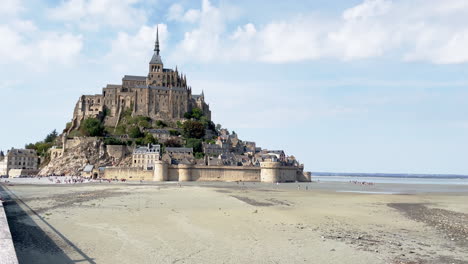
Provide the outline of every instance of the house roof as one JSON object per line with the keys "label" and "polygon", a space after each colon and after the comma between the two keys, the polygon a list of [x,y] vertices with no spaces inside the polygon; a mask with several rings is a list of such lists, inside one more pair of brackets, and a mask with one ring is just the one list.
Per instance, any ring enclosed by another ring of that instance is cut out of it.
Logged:
{"label": "house roof", "polygon": [[162,134],[169,134],[171,133],[167,130],[161,129],[151,129],[147,130],[149,133]]}
{"label": "house roof", "polygon": [[123,80],[132,81],[130,80],[137,81],[146,81],[146,77],[144,76],[137,76],[129,75],[125,75],[123,78]]}
{"label": "house roof", "polygon": [[135,88],[146,89],[152,89],[166,91],[171,91],[169,90],[176,91],[185,91],[187,90],[183,87],[171,87],[161,86],[157,86],[149,85],[151,86],[143,85],[136,85]]}
{"label": "house roof", "polygon": [[156,145],[151,144],[148,146],[140,146],[136,148],[135,149],[133,153],[138,153],[142,154],[147,153],[151,153],[160,152],[160,145],[156,144]]}
{"label": "house roof", "polygon": [[92,171],[94,167],[94,165],[92,165],[88,164],[88,166],[87,164],[83,170],[83,172],[92,172]]}
{"label": "house roof", "polygon": [[150,63],[151,64],[163,64],[162,60],[160,55],[155,52],[152,57]]}
{"label": "house roof", "polygon": [[24,156],[33,157],[37,157],[37,154],[35,150],[31,149],[13,149],[12,147],[12,149],[8,151],[7,156],[11,157],[12,156]]}
{"label": "house roof", "polygon": [[193,152],[193,148],[187,148],[179,147],[181,148],[173,147],[167,147],[166,150],[166,152],[174,152],[178,153]]}
{"label": "house roof", "polygon": [[121,88],[122,86],[122,85],[108,84],[107,84],[106,88]]}

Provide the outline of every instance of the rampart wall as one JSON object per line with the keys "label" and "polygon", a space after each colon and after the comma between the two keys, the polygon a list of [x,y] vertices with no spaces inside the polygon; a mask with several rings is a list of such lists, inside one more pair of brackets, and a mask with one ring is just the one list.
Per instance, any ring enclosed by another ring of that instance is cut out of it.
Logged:
{"label": "rampart wall", "polygon": [[104,178],[109,179],[119,179],[134,180],[153,181],[153,177],[154,173],[151,169],[151,171],[143,170],[139,168],[127,167],[107,167],[105,170],[104,174]]}
{"label": "rampart wall", "polygon": [[144,180],[148,181],[213,181],[232,182],[236,181],[253,182],[281,182],[310,181],[310,173],[304,173],[302,168],[281,166],[276,162],[268,162],[262,163],[260,167],[222,166],[185,165],[184,164],[174,165],[169,165],[162,161],[155,162],[154,171],[146,171],[139,168],[120,168],[108,167],[105,171],[104,177],[110,179]]}

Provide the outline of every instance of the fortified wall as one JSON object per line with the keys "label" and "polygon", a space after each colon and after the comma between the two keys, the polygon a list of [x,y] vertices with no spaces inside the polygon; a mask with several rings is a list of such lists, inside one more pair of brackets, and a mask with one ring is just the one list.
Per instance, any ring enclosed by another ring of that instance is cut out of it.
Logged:
{"label": "fortified wall", "polygon": [[141,180],[150,181],[177,181],[181,182],[188,181],[213,181],[232,182],[236,181],[251,182],[293,182],[297,181],[302,182],[311,182],[311,172],[303,172],[303,167],[295,167],[283,166],[278,162],[262,162],[260,167],[223,166],[186,165],[184,164],[174,165],[170,165],[163,161],[157,161],[153,171],[146,171],[136,168],[123,168],[109,167],[105,169],[104,178],[111,179]]}

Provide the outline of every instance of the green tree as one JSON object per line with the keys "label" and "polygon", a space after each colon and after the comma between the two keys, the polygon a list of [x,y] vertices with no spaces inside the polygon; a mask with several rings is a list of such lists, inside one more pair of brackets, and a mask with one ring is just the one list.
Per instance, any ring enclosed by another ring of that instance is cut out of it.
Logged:
{"label": "green tree", "polygon": [[100,136],[102,136],[104,131],[104,127],[100,121],[101,120],[99,120],[95,118],[86,118],[82,123],[80,127],[80,129],[83,135],[91,137]]}
{"label": "green tree", "polygon": [[114,134],[118,135],[122,135],[126,134],[126,129],[127,129],[126,125],[122,124],[120,124],[115,128],[114,133]]}
{"label": "green tree", "polygon": [[203,138],[203,137],[205,134],[205,129],[204,125],[201,122],[197,121],[193,121],[189,120],[183,123],[183,136],[186,138],[194,138],[198,139]]}
{"label": "green tree", "polygon": [[202,141],[201,139],[189,138],[186,142],[185,147],[189,148],[193,148],[193,151],[196,152],[201,152],[203,151],[202,146]]}
{"label": "green tree", "polygon": [[31,149],[36,150],[37,148],[36,149],[36,144],[30,143],[25,145],[25,149]]}
{"label": "green tree", "polygon": [[142,140],[142,144],[146,145],[149,144],[157,144],[158,142],[158,141],[153,135],[149,133],[145,133],[145,135],[143,139]]}
{"label": "green tree", "polygon": [[51,143],[55,141],[55,140],[58,136],[58,134],[56,130],[55,129],[50,133],[48,134],[44,140],[44,142]]}
{"label": "green tree", "polygon": [[164,121],[160,120],[157,120],[156,123],[157,127],[163,128],[168,126],[167,125]]}
{"label": "green tree", "polygon": [[149,121],[145,120],[141,120],[138,122],[138,126],[143,128],[147,129],[151,127],[151,123],[150,125]]}
{"label": "green tree", "polygon": [[180,134],[180,132],[176,130],[169,130],[170,135],[173,136],[179,136]]}
{"label": "green tree", "polygon": [[128,136],[131,138],[140,138],[144,135],[143,134],[140,130],[139,127],[135,126],[133,126],[128,129]]}
{"label": "green tree", "polygon": [[105,138],[104,140],[104,144],[107,145],[124,145],[127,143],[125,142],[115,138]]}
{"label": "green tree", "polygon": [[34,145],[36,145],[36,152],[41,156],[45,156],[47,152],[53,145],[53,144],[49,142],[50,143],[44,142],[38,142]]}
{"label": "green tree", "polygon": [[167,140],[166,140],[164,144],[167,147],[181,147],[181,145],[177,139],[172,138]]}
{"label": "green tree", "polygon": [[193,118],[197,120],[201,120],[200,119],[203,115],[203,113],[201,109],[199,108],[193,108],[192,111],[192,116],[191,114],[192,118]]}
{"label": "green tree", "polygon": [[197,159],[203,159],[205,155],[204,153],[200,152],[196,152],[195,154],[194,152],[194,157]]}
{"label": "green tree", "polygon": [[192,117],[192,112],[190,111],[185,113],[184,114],[184,118],[189,119],[193,118]]}

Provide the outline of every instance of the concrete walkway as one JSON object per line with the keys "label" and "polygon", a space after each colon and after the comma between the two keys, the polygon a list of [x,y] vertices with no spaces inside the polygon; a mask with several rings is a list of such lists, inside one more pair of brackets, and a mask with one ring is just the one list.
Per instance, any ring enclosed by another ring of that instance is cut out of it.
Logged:
{"label": "concrete walkway", "polygon": [[18,262],[11,235],[10,231],[5,212],[3,206],[2,202],[0,200],[0,264],[18,264]]}

